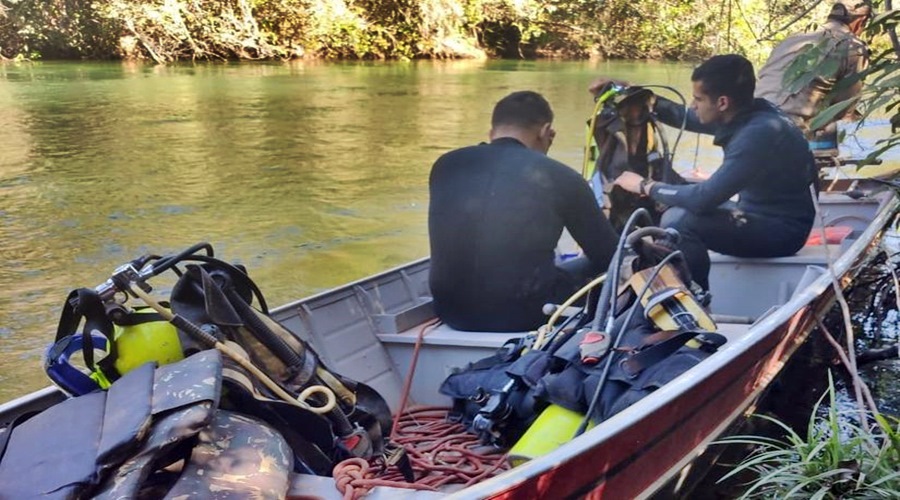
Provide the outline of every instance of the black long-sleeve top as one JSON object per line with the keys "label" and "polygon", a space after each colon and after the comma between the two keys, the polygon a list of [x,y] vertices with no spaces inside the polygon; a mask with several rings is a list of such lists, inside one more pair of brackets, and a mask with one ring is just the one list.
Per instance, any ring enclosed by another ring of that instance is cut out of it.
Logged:
{"label": "black long-sleeve top", "polygon": [[755,99],[751,108],[739,114],[728,124],[713,126],[701,124],[693,111],[661,97],[657,102],[655,109],[660,121],[679,128],[686,117],[686,130],[714,135],[714,144],[723,148],[723,164],[706,181],[685,185],[654,184],[650,193],[653,199],[670,206],[678,206],[695,213],[702,213],[715,208],[736,194],[739,194],[738,208],[748,213],[776,217],[811,226],[815,214],[809,188],[815,177],[814,160],[802,132],[781,112],[772,104],[762,99]]}
{"label": "black long-sleeve top", "polygon": [[439,317],[453,327],[465,330],[500,331],[521,331],[535,328],[547,320],[541,311],[542,305],[551,300],[561,300],[556,295],[565,279],[554,263],[554,251],[564,226],[580,246],[598,274],[608,268],[618,237],[602,212],[585,180],[574,170],[509,138],[501,138],[490,143],[463,148],[444,154],[433,166],[430,178],[429,232],[431,248],[430,285]]}

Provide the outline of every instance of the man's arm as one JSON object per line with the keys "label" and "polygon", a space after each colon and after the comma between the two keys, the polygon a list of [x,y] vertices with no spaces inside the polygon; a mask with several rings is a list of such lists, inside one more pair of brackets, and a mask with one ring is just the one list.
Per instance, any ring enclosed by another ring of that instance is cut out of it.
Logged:
{"label": "man's arm", "polygon": [[742,190],[758,175],[762,175],[767,159],[766,148],[759,144],[748,144],[747,135],[736,137],[726,151],[722,165],[705,181],[696,184],[678,185],[655,183],[650,187],[649,194],[653,199],[667,205],[681,207],[695,213],[701,213],[714,209]]}
{"label": "man's arm", "polygon": [[691,132],[709,134],[711,135],[715,133],[715,127],[711,125],[707,125],[701,124],[693,110],[689,109],[682,105],[665,98],[658,96],[655,104],[654,111],[660,120],[667,125],[677,128],[681,128],[684,123],[685,129]]}
{"label": "man's arm", "polygon": [[564,225],[590,261],[596,273],[601,273],[609,267],[618,239],[618,235],[599,206],[588,184],[578,174],[573,171],[571,176],[567,176],[566,184],[559,192],[558,202]]}
{"label": "man's arm", "polygon": [[[840,43],[842,52],[841,67],[836,79],[837,83],[829,100],[833,104],[857,97],[863,86],[862,75],[869,66],[868,48],[865,43],[856,38],[850,38]],[[841,118],[853,119],[857,115],[855,103],[842,113]]]}
{"label": "man's arm", "polygon": [[[684,125],[686,130],[698,133],[714,134],[715,130],[714,127],[701,124],[692,110],[663,97],[657,96],[654,111],[662,122],[673,127],[680,128]],[[628,81],[614,79],[606,77],[600,77],[589,85],[588,90],[594,97],[598,96],[601,90],[606,88],[610,84],[615,84],[625,88],[631,85]]]}

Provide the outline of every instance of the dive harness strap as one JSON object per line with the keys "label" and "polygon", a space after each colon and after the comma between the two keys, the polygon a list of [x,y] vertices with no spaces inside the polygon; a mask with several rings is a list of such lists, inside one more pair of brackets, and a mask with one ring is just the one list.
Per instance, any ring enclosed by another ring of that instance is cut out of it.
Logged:
{"label": "dive harness strap", "polygon": [[[117,356],[117,351],[113,337],[113,324],[108,316],[103,302],[99,294],[95,290],[87,288],[80,288],[70,292],[65,302],[58,325],[57,333],[54,342],[58,343],[66,337],[76,334],[79,325],[84,318],[85,323],[82,332],[82,349],[85,365],[93,372],[100,372],[108,379],[115,380],[117,375],[113,364]],[[96,331],[109,339],[107,356],[95,364],[94,357],[94,344],[90,334]]]}
{"label": "dive harness strap", "polygon": [[720,346],[725,344],[726,338],[720,334],[706,331],[662,331],[646,336],[642,342],[642,346],[650,346],[638,350],[621,361],[620,366],[629,377],[635,377],[648,367],[653,365],[670,356],[696,336],[702,350],[713,351]]}
{"label": "dive harness strap", "polygon": [[[102,389],[107,387],[121,376],[115,366],[118,355],[114,325],[106,306],[97,291],[89,288],[80,288],[70,292],[64,304],[58,326],[54,343],[46,355],[49,361],[56,360],[65,352],[70,349],[70,344],[77,336],[81,337],[81,350],[85,365],[91,372],[91,377]],[[115,324],[128,327],[151,322],[166,321],[159,313],[142,311],[138,313],[130,313],[120,308],[115,316]],[[107,355],[95,362],[95,349],[104,348],[96,343],[101,338],[106,337],[105,349]],[[85,325],[79,334],[78,329],[83,319]],[[163,303],[167,308],[169,303]]]}

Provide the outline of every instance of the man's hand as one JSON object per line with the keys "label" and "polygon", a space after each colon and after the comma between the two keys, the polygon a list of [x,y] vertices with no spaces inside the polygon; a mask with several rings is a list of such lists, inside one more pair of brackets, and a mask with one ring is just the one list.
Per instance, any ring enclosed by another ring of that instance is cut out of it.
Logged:
{"label": "man's hand", "polygon": [[618,186],[631,193],[640,194],[640,183],[645,180],[643,177],[633,172],[626,171],[616,178],[613,184]]}
{"label": "man's hand", "polygon": [[707,172],[703,171],[698,168],[694,168],[688,172],[681,174],[683,179],[690,183],[698,183],[706,180],[710,178],[711,174]]}
{"label": "man's hand", "polygon": [[611,83],[624,87],[631,86],[628,82],[621,80],[613,79],[606,77],[600,77],[593,82],[592,82],[588,88],[588,90],[592,95],[597,96],[601,93],[601,91]]}

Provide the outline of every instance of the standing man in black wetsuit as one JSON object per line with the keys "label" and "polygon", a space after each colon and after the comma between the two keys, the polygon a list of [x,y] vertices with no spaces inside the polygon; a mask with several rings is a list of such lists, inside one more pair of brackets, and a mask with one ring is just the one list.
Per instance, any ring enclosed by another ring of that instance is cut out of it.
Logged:
{"label": "standing man in black wetsuit", "polygon": [[[535,329],[547,320],[541,309],[546,302],[561,303],[591,278],[606,270],[615,248],[617,236],[598,205],[586,181],[574,170],[546,156],[555,135],[552,125],[553,114],[549,104],[539,93],[521,90],[506,96],[496,104],[492,116],[490,142],[455,150],[440,157],[432,168],[430,179],[429,232],[431,251],[430,284],[437,314],[445,322],[456,329],[472,331],[523,331]],[[554,251],[565,226],[585,255],[556,267]]]}
{"label": "standing man in black wetsuit", "polygon": [[[632,172],[625,172],[614,183],[628,191],[649,197],[671,207],[663,214],[661,226],[676,228],[681,235],[680,249],[684,254],[695,282],[707,290],[710,265],[708,250],[739,257],[775,257],[791,255],[803,247],[812,227],[815,212],[809,187],[815,178],[814,160],[802,131],[769,101],[754,98],[755,77],[752,65],[744,56],[732,54],[711,57],[692,72],[693,100],[690,110],[663,98],[657,100],[655,110],[662,122],[680,128],[686,115],[686,130],[714,135],[714,143],[724,150],[723,164],[706,180],[697,184],[671,185],[647,180]],[[611,80],[601,77],[588,88],[594,94]],[[738,194],[737,203],[728,200]]]}

